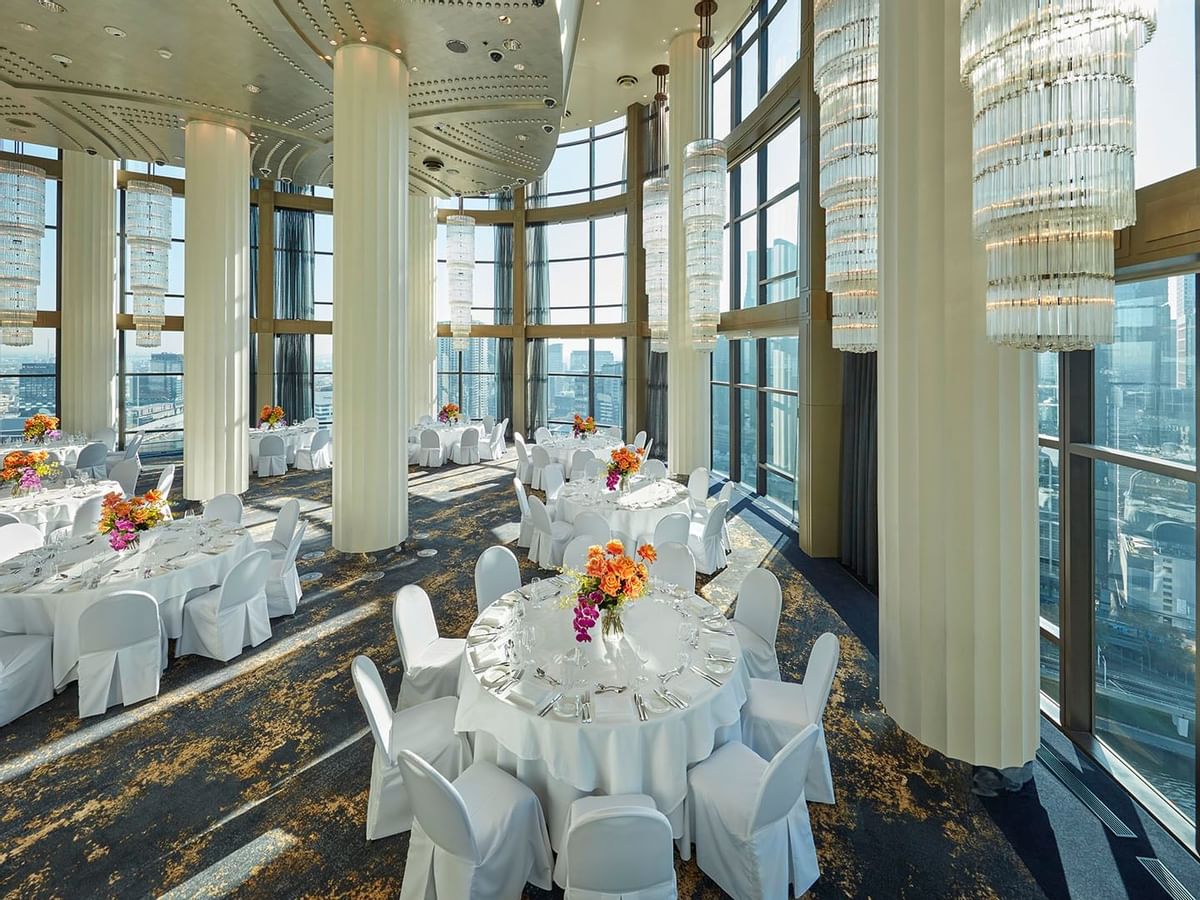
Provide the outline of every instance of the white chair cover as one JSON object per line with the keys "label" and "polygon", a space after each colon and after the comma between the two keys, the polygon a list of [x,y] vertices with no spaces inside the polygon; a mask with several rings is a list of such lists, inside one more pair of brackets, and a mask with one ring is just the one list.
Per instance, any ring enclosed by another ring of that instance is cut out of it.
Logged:
{"label": "white chair cover", "polygon": [[297,448],[295,458],[295,467],[302,470],[315,471],[328,469],[332,467],[332,437],[328,428],[319,428],[315,434],[309,448]]}
{"label": "white chair cover", "polygon": [[287,500],[282,504],[270,539],[255,542],[255,546],[260,549],[267,549],[273,559],[281,559],[287,552],[298,523],[300,512],[300,505],[297,499],[292,498]]}
{"label": "white chair cover", "polygon": [[585,572],[589,548],[598,542],[587,535],[579,535],[571,539],[564,550],[562,567],[575,572]]}
{"label": "white chair cover", "polygon": [[655,441],[652,438],[647,441],[647,443],[644,448],[643,459],[649,459],[651,454],[651,450]]}
{"label": "white chair cover", "polygon": [[727,503],[722,501],[715,504],[706,522],[692,522],[689,540],[689,546],[695,557],[698,571],[705,574],[712,574],[726,567],[726,552],[722,536]]}
{"label": "white chair cover", "polygon": [[685,544],[667,542],[663,544],[654,544],[657,555],[656,561],[650,565],[650,575],[669,584],[673,584],[691,591],[695,591],[696,579],[696,565],[692,553]]}
{"label": "white chair cover", "polygon": [[533,527],[527,496],[521,478],[517,477],[512,480],[517,498],[521,516],[518,542],[518,547],[526,548],[530,547],[532,541]]}
{"label": "white chair cover", "polygon": [[651,459],[642,463],[641,470],[643,477],[649,480],[660,480],[666,478],[668,474],[667,466],[661,460]]}
{"label": "white chair cover", "polygon": [[44,537],[41,531],[33,525],[18,522],[0,526],[0,561],[8,560],[24,552],[42,547],[44,543]]}
{"label": "white chair cover", "polygon": [[543,447],[536,444],[529,449],[532,462],[532,487],[537,490],[544,490],[543,477],[545,469],[552,461],[547,450]]}
{"label": "white chair cover", "polygon": [[[751,677],[779,681],[781,676],[776,650],[776,641],[782,606],[782,592],[778,579],[767,569],[757,568],[748,572],[738,591],[732,626],[738,637],[743,657]],[[762,754],[770,757],[774,753]]]}
{"label": "white chair cover", "polygon": [[480,446],[480,455],[482,460],[498,460],[503,458],[507,451],[504,437],[508,420],[504,419],[500,422],[494,424],[490,430],[487,438]]}
{"label": "white chair cover", "polygon": [[141,466],[139,459],[125,459],[113,466],[109,472],[109,477],[121,486],[126,498],[134,496],[137,492],[137,484]]}
{"label": "white chair cover", "polygon": [[241,524],[243,512],[243,503],[238,495],[230,493],[217,495],[205,504],[202,518],[210,520],[219,520],[235,524]]}
{"label": "white chair cover", "polygon": [[451,446],[450,455],[452,461],[460,465],[478,464],[480,462],[479,443],[480,434],[478,428],[467,428],[458,441]]}
{"label": "white chair cover", "polygon": [[804,774],[809,765],[817,737],[816,726],[810,726],[791,740],[769,763],[742,743],[728,742],[689,771],[684,830],[677,844],[681,857],[687,861],[694,841],[699,868],[730,896],[741,899],[801,897],[820,875],[804,792]]}
{"label": "white chair cover", "polygon": [[103,479],[107,477],[108,468],[107,463],[110,448],[105,443],[99,441],[85,445],[79,452],[74,469],[76,476],[87,476],[94,479]]}
{"label": "white chair cover", "polygon": [[517,557],[508,548],[501,545],[487,547],[478,559],[474,571],[475,589],[477,601],[477,610],[481,613],[503,595],[520,588],[522,583]]}
{"label": "white chair cover", "polygon": [[16,516],[6,512],[0,512],[0,526],[11,524],[17,524],[21,522]]}
{"label": "white chair cover", "polygon": [[581,797],[570,806],[562,837],[557,844],[561,849],[555,862],[554,882],[564,888],[566,900],[672,900],[677,896],[670,821],[656,809],[652,798],[644,794]]}
{"label": "white chair cover", "polygon": [[117,431],[110,427],[104,427],[97,430],[92,436],[92,440],[100,443],[106,447],[106,453],[115,449],[117,438]]}
{"label": "white chair cover", "polygon": [[646,447],[647,437],[647,431],[641,430],[637,432],[634,441],[634,446],[639,449],[642,449]]}
{"label": "white chair cover", "polygon": [[482,417],[482,422],[485,431],[490,433],[494,429],[496,422],[495,417],[490,415],[486,415]]}
{"label": "white chair cover", "polygon": [[443,638],[439,636],[429,596],[419,585],[411,584],[399,589],[395,595],[393,609],[393,624],[404,672],[396,708],[404,709],[441,697],[458,696],[458,681],[465,644],[463,639]]}
{"label": "white chair cover", "polygon": [[574,534],[591,536],[593,544],[604,544],[611,538],[611,530],[609,524],[602,516],[590,510],[585,510],[576,516],[574,522]]}
{"label": "white chair cover", "polygon": [[596,459],[595,454],[589,449],[584,448],[575,451],[571,458],[570,480],[575,481],[586,477],[588,462]]}
{"label": "white chair cover", "polygon": [[136,459],[140,462],[139,451],[144,438],[144,433],[136,432],[129,435],[123,450],[108,453],[106,459],[107,471],[110,476],[114,466],[123,460]]}
{"label": "white chair cover", "polygon": [[147,593],[136,591],[121,591],[91,604],[79,615],[78,706],[80,718],[103,714],[110,707],[117,704],[129,705],[158,695],[164,660],[165,635],[155,599]]}
{"label": "white chair cover", "polygon": [[238,656],[246,646],[257,646],[272,637],[265,588],[269,573],[270,555],[266,550],[256,550],[234,565],[219,588],[186,599],[183,612],[182,634],[177,644],[176,657],[195,653],[225,662]]}
{"label": "white chair cover", "polygon": [[532,461],[530,457],[523,437],[520,432],[514,432],[513,437],[518,459],[517,477],[524,483],[531,483],[532,478],[533,466]]}
{"label": "white chair cover", "polygon": [[529,558],[542,568],[552,569],[561,566],[563,552],[573,533],[571,525],[561,521],[551,521],[547,510],[541,499],[535,496],[528,496],[528,501],[532,526],[532,532]]}
{"label": "white chair cover", "polygon": [[599,478],[606,465],[600,460],[594,459],[587,462],[585,466],[585,478],[593,480]]}
{"label": "white chair cover", "polygon": [[258,457],[257,474],[259,478],[283,475],[287,473],[287,448],[282,437],[272,434],[268,434],[261,439],[258,450]]}
{"label": "white chair cover", "polygon": [[520,900],[528,881],[548,891],[551,887],[552,859],[544,815],[536,796],[529,788],[489,762],[475,762],[451,783],[426,762],[410,751],[400,750],[396,762],[403,772],[415,817],[399,900]]}
{"label": "white chair cover", "polygon": [[431,425],[433,424],[435,420],[433,416],[428,414],[424,414],[426,415],[421,415],[418,419],[418,425],[422,426]]}
{"label": "white chair cover", "polygon": [[393,712],[377,668],[369,658],[359,655],[354,658],[351,667],[352,679],[372,732],[375,744],[367,808],[366,838],[373,840],[410,830],[412,820],[411,808],[400,770],[395,763],[396,754],[402,749],[411,750],[427,760],[447,778],[455,778],[472,762],[468,735],[454,733],[453,724],[458,705],[454,698],[442,698],[398,712]]}
{"label": "white chair cover", "polygon": [[296,559],[303,540],[306,524],[302,523],[294,532],[284,556],[279,559],[271,559],[269,565],[269,575],[266,583],[267,611],[270,618],[294,614],[303,595],[296,565]]}
{"label": "white chair cover", "polygon": [[440,436],[433,429],[426,429],[421,432],[420,439],[420,448],[418,454],[418,465],[429,468],[437,468],[443,465],[442,447]]}
{"label": "white chair cover", "polygon": [[832,685],[840,653],[837,636],[827,632],[817,639],[810,654],[803,682],[798,684],[752,678],[748,701],[742,711],[743,734],[746,744],[765,757],[775,753],[807,726],[814,725],[818,732],[805,787],[807,800],[830,804],[835,802],[832,777],[823,724],[823,717]]}
{"label": "white chair cover", "polygon": [[655,547],[669,543],[675,543],[687,546],[690,527],[690,518],[684,513],[670,513],[659,520],[655,527],[651,541]]}
{"label": "white chair cover", "polygon": [[97,495],[86,500],[76,511],[70,533],[70,537],[82,537],[96,532],[100,520],[103,500],[102,496]]}
{"label": "white chair cover", "polygon": [[553,463],[545,467],[542,476],[542,486],[546,496],[545,504],[552,519],[560,518],[558,502],[559,496],[565,483],[562,465]]}
{"label": "white chair cover", "polygon": [[534,439],[536,443],[541,444],[548,442],[552,439],[552,435],[549,429],[544,426],[539,426],[534,433]]}
{"label": "white chair cover", "polygon": [[699,513],[708,514],[707,500],[709,484],[709,474],[706,468],[698,467],[690,473],[688,481],[689,500],[693,514]]}
{"label": "white chair cover", "polygon": [[156,485],[156,491],[160,493],[164,500],[168,498],[173,485],[176,468],[174,464],[168,464],[161,470],[159,478]]}
{"label": "white chair cover", "polygon": [[54,679],[52,669],[52,635],[0,634],[0,727],[5,725],[27,712],[54,699]]}

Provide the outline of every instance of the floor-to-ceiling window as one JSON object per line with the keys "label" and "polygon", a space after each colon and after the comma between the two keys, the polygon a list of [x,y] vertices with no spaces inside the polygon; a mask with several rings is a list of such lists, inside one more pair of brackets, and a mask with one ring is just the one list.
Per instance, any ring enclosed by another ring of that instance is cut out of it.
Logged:
{"label": "floor-to-ceiling window", "polygon": [[498,394],[497,367],[498,341],[494,338],[472,338],[467,340],[465,350],[454,350],[452,338],[439,338],[437,356],[438,406],[456,402],[464,414],[473,420],[498,416]]}
{"label": "floor-to-ceiling window", "polygon": [[549,338],[545,341],[547,357],[547,398],[548,420],[550,424],[570,425],[575,414],[594,416],[598,424],[605,426],[621,426],[624,421],[624,341],[617,339],[573,339]]}

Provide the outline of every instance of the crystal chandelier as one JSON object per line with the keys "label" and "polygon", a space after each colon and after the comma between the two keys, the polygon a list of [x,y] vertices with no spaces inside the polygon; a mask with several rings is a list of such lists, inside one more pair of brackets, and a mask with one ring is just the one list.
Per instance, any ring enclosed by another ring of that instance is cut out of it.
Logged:
{"label": "crystal chandelier", "polygon": [[974,96],[974,224],[977,237],[985,242],[987,261],[987,330],[990,341],[1026,349],[1062,351],[1086,349],[1114,340],[1114,232],[1135,220],[1134,161],[1134,52],[1153,35],[1157,17],[1155,0],[961,0],[961,74]]}
{"label": "crystal chandelier", "polygon": [[40,282],[41,246],[45,224],[45,171],[33,165],[0,159],[0,344],[8,346],[28,346],[32,344],[36,309],[36,293]]}
{"label": "crystal chandelier", "polygon": [[446,266],[451,322],[452,347],[456,351],[466,350],[471,327],[475,261],[475,221],[473,217],[460,214],[447,216],[446,223],[447,257]]}
{"label": "crystal chandelier", "polygon": [[879,0],[814,0],[814,80],[820,103],[820,201],[826,212],[826,285],[832,296],[832,343],[836,349],[856,353],[875,352],[878,344],[877,173]]}
{"label": "crystal chandelier", "polygon": [[665,130],[666,100],[666,77],[670,68],[660,64],[652,70],[657,79],[655,103],[652,176],[643,182],[643,245],[645,253],[645,273],[648,304],[648,321],[651,338],[651,352],[666,352],[668,348],[668,272],[670,183],[662,171],[662,143]]}
{"label": "crystal chandelier", "polygon": [[171,226],[171,189],[159,183],[135,180],[126,184],[126,239],[129,251],[127,282],[132,299],[136,346],[161,347],[161,330],[164,323],[164,296],[167,290]]}
{"label": "crystal chandelier", "polygon": [[697,45],[703,52],[701,85],[702,137],[686,146],[682,177],[688,308],[694,349],[708,353],[714,349],[719,318],[719,295],[723,272],[727,159],[725,144],[708,136],[711,130],[710,96],[707,87],[711,82],[711,49],[713,45],[711,17],[717,8],[716,0],[701,0],[694,8],[701,21],[701,30]]}

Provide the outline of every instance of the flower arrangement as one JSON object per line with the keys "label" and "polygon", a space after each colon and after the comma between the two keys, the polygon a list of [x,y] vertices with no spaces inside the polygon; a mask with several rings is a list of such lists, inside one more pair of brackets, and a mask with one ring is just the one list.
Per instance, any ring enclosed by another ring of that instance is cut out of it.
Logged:
{"label": "flower arrangement", "polygon": [[162,524],[167,518],[162,496],[157,490],[151,490],[142,495],[127,499],[114,491],[104,496],[98,531],[109,536],[109,543],[113,550],[120,551],[137,547],[142,532]]}
{"label": "flower arrangement", "polygon": [[3,466],[0,470],[0,480],[13,484],[13,496],[42,489],[42,479],[53,476],[58,471],[58,464],[50,460],[47,451],[12,451],[4,457]]}
{"label": "flower arrangement", "polygon": [[260,412],[259,423],[260,426],[265,425],[269,428],[274,428],[286,425],[285,413],[282,407],[268,404],[263,406]]}
{"label": "flower arrangement", "polygon": [[620,614],[624,607],[645,594],[649,575],[647,565],[656,560],[656,551],[650,543],[637,548],[638,562],[626,555],[623,543],[619,540],[612,540],[603,546],[597,545],[589,547],[585,573],[568,572],[577,580],[578,587],[574,599],[574,626],[576,642],[583,643],[592,641],[591,630],[602,617],[602,635],[607,636],[618,636],[624,632]]}
{"label": "flower arrangement", "polygon": [[48,439],[55,440],[62,436],[59,427],[59,418],[50,415],[39,413],[27,419],[24,424],[23,436],[25,440],[36,443],[40,443]]}
{"label": "flower arrangement", "polygon": [[581,437],[585,435],[596,433],[596,425],[594,417],[590,416],[583,418],[579,414],[575,414],[572,432],[574,437]]}
{"label": "flower arrangement", "polygon": [[643,448],[631,449],[623,446],[612,450],[610,457],[610,462],[607,467],[606,488],[612,490],[616,489],[619,485],[623,486],[628,478],[640,470],[642,459],[646,452]]}
{"label": "flower arrangement", "polygon": [[460,407],[454,403],[448,403],[440,408],[437,418],[440,423],[447,424],[451,424],[456,422],[462,418]]}

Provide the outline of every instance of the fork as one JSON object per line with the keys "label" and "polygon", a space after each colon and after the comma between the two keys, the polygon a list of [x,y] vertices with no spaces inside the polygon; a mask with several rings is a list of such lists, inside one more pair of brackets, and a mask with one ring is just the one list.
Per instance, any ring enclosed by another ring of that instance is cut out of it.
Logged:
{"label": "fork", "polygon": [[592,724],[591,696],[591,692],[585,692],[583,696],[581,708],[581,719],[583,724]]}

